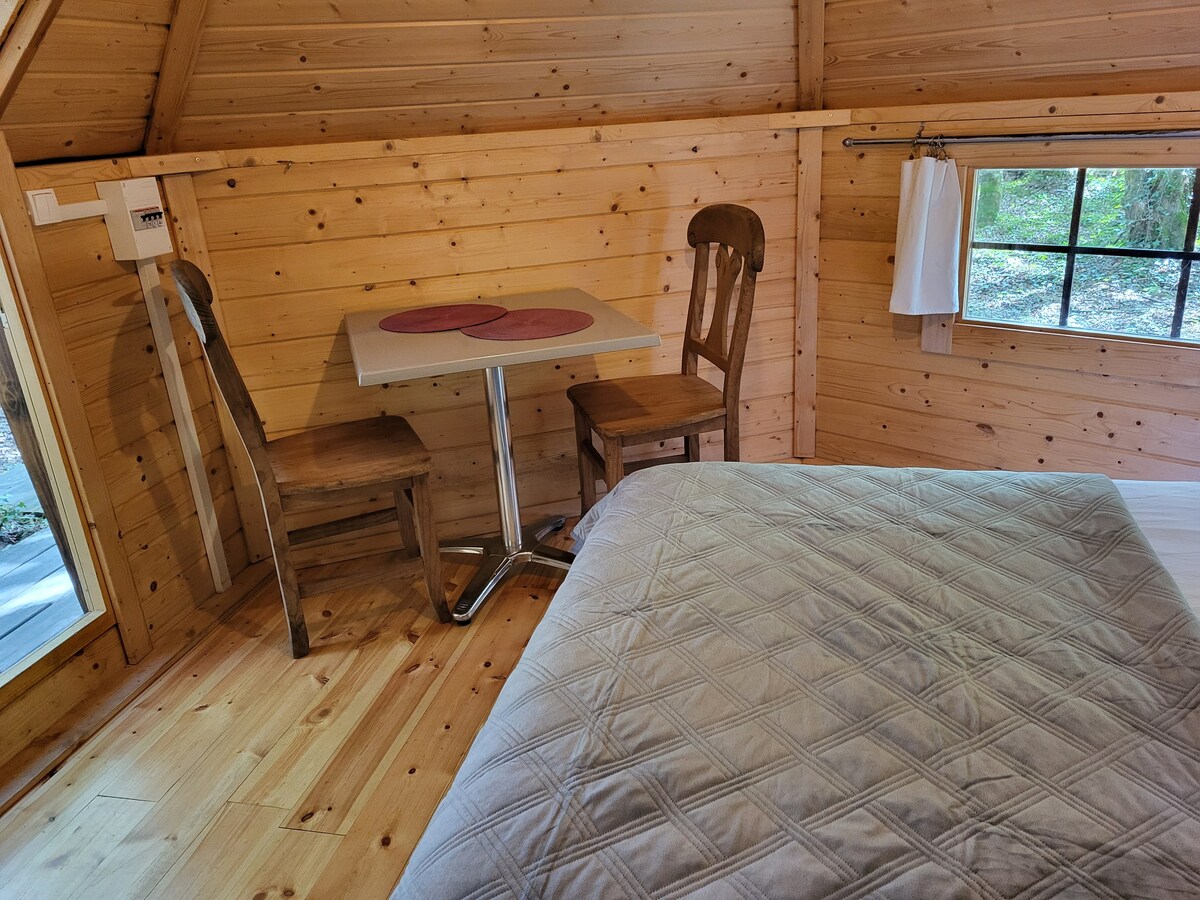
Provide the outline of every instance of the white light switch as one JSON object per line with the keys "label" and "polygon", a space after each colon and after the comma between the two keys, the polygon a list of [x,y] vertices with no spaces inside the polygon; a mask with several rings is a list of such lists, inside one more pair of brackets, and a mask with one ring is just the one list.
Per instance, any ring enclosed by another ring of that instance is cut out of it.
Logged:
{"label": "white light switch", "polygon": [[53,189],[25,191],[27,207],[34,225],[44,225],[57,223],[62,221],[60,209],[55,193]]}

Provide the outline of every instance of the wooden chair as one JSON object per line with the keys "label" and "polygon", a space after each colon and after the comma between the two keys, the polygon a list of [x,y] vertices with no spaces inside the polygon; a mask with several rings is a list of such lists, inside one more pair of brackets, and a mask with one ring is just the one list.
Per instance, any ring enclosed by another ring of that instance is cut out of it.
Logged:
{"label": "wooden chair", "polygon": [[[687,240],[695,250],[694,272],[684,339],[682,373],[610,379],[571,386],[567,393],[574,409],[580,476],[582,510],[586,513],[596,500],[595,480],[600,476],[610,490],[630,471],[659,463],[699,460],[699,434],[724,429],[724,459],[739,460],[738,399],[757,276],[764,264],[765,240],[761,223],[754,211],[728,203],[704,207],[689,222]],[[683,436],[685,449],[681,455],[628,464],[623,459],[623,448]],[[708,285],[710,255],[715,263],[716,285],[712,319],[706,337],[701,336]],[[725,374],[722,390],[697,375],[698,357],[706,358]],[[595,450],[592,432],[600,437],[604,453]],[[728,323],[731,307],[734,311],[732,329]],[[734,299],[740,273],[740,289]]]}
{"label": "wooden chair", "polygon": [[[260,418],[220,331],[212,307],[212,291],[201,269],[188,261],[174,261],[169,265],[187,314],[200,337],[216,383],[226,403],[254,467],[264,507],[286,616],[292,655],[297,659],[308,654],[309,643],[301,599],[360,582],[390,578],[400,560],[419,551],[430,600],[440,621],[451,622],[442,582],[439,551],[429,487],[432,457],[403,417],[383,416],[323,427],[267,442]],[[397,522],[406,551],[380,554],[369,564],[362,562],[296,567],[292,557],[292,546],[393,522]],[[394,507],[289,531],[283,517],[288,513],[366,499],[388,493],[394,494]]]}

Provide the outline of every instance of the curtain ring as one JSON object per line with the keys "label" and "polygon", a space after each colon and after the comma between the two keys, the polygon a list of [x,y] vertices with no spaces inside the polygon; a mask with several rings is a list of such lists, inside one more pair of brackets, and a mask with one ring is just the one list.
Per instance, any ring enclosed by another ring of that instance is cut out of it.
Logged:
{"label": "curtain ring", "polygon": [[913,139],[911,144],[910,155],[909,159],[912,160],[916,159],[920,156],[919,143],[921,141],[925,125],[922,121],[919,126],[918,130]]}

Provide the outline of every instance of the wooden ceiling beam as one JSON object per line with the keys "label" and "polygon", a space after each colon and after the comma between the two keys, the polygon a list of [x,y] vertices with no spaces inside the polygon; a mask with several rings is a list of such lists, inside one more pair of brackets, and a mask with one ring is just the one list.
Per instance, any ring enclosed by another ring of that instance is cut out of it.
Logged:
{"label": "wooden ceiling beam", "polygon": [[177,0],[170,27],[151,110],[143,152],[147,155],[169,153],[179,124],[190,80],[195,67],[209,0]]}
{"label": "wooden ceiling beam", "polygon": [[[0,48],[0,116],[7,107],[61,5],[64,0],[26,0],[22,3],[8,4],[8,32]],[[0,6],[0,15],[5,11]]]}

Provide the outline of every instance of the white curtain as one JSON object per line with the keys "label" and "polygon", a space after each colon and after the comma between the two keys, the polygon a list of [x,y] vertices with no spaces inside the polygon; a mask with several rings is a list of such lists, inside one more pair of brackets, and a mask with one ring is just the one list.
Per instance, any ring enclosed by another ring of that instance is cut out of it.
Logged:
{"label": "white curtain", "polygon": [[962,197],[954,161],[925,157],[906,161],[902,164],[900,206],[893,287],[889,311],[900,314],[919,315],[956,313],[959,308],[959,263],[962,210]]}

